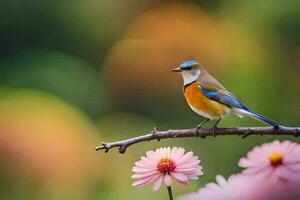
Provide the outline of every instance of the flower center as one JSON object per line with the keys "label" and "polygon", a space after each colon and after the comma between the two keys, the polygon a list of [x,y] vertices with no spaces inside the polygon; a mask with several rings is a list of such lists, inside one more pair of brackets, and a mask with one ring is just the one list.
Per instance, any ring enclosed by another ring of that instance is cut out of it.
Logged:
{"label": "flower center", "polygon": [[270,164],[274,167],[276,167],[282,164],[283,160],[283,154],[280,152],[275,152],[270,154],[269,154],[268,158],[270,162]]}
{"label": "flower center", "polygon": [[176,166],[174,161],[168,158],[163,158],[158,162],[157,167],[158,171],[163,174],[169,174],[175,170]]}

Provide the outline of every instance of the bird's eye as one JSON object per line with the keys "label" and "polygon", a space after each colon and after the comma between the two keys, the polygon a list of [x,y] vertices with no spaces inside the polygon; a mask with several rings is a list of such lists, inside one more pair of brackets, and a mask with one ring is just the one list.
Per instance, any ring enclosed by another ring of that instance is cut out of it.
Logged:
{"label": "bird's eye", "polygon": [[183,68],[183,70],[191,70],[193,68],[190,66],[186,66],[188,67]]}

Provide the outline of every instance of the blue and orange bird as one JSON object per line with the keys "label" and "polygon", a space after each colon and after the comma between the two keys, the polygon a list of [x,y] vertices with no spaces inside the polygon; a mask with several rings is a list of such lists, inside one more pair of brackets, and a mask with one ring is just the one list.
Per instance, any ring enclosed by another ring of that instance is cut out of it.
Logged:
{"label": "blue and orange bird", "polygon": [[263,122],[272,126],[276,129],[279,129],[279,124],[251,110],[238,100],[236,96],[231,93],[206,71],[204,67],[200,65],[197,61],[193,60],[188,60],[184,62],[178,67],[172,70],[174,72],[178,72],[182,75],[184,83],[184,95],[187,102],[193,111],[207,119],[197,126],[197,128],[201,128],[204,124],[210,120],[216,119],[217,121],[213,127],[217,127],[217,125],[225,115],[230,114],[234,114],[240,117],[244,117],[245,116],[255,118]]}

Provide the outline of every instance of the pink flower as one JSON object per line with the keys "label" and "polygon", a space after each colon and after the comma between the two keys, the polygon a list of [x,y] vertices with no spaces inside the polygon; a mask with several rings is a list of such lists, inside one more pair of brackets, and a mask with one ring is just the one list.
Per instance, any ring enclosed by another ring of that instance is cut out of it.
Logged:
{"label": "pink flower", "polygon": [[239,166],[246,168],[243,173],[247,175],[256,176],[264,178],[269,178],[273,181],[277,181],[277,180],[285,182],[296,182],[300,181],[300,145],[289,141],[278,142],[280,141],[275,141],[273,142],[264,144],[260,146],[256,147],[248,153],[246,158],[241,158],[239,162]]}
{"label": "pink flower", "polygon": [[172,178],[173,178],[179,183],[186,185],[188,184],[188,180],[196,180],[199,176],[203,174],[202,170],[202,166],[199,165],[200,161],[197,156],[193,156],[193,152],[187,152],[186,154],[184,148],[173,147],[172,149],[168,147],[166,148],[160,148],[155,151],[148,151],[145,156],[141,157],[140,160],[136,162],[132,170],[134,173],[132,177],[136,181],[131,185],[139,187],[143,186],[153,181],[154,181],[153,190],[154,192],[158,191],[163,181],[166,186],[171,186]]}
{"label": "pink flower", "polygon": [[216,176],[216,183],[209,183],[204,186],[206,187],[201,188],[198,192],[185,195],[180,198],[180,200],[238,200],[242,199],[245,200],[249,200],[249,194],[256,194],[253,192],[254,188],[257,189],[257,187],[252,187],[256,185],[252,183],[255,181],[247,177],[238,174],[236,175],[232,175],[226,180],[223,176],[219,175]]}
{"label": "pink flower", "polygon": [[178,199],[183,200],[242,200],[284,200],[294,200],[298,199],[300,194],[299,189],[299,185],[293,184],[291,185],[280,182],[274,182],[269,179],[264,179],[248,176],[241,174],[235,174],[230,176],[227,181],[224,177],[218,175],[216,178],[216,183],[208,183],[205,187],[200,189],[198,192],[187,194]]}

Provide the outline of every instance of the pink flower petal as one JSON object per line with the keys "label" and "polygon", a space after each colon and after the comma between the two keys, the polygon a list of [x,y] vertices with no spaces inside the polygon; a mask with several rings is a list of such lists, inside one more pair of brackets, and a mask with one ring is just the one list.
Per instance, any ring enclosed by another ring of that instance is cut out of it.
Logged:
{"label": "pink flower petal", "polygon": [[140,158],[140,160],[149,164],[150,165],[155,165],[156,163],[156,161],[151,160],[147,157],[143,156]]}
{"label": "pink flower petal", "polygon": [[157,177],[149,176],[151,177],[147,177],[143,179],[140,179],[136,181],[133,183],[132,182],[132,186],[140,187],[145,185],[150,182]]}
{"label": "pink flower petal", "polygon": [[296,172],[294,173],[299,172],[300,172],[300,162],[298,163],[299,162],[295,163],[285,163],[286,165],[285,164],[286,168],[288,168],[290,170]]}
{"label": "pink flower petal", "polygon": [[291,182],[300,182],[300,173],[296,173],[287,169],[287,168],[282,167],[282,169],[281,167],[278,171],[278,176],[283,179]]}
{"label": "pink flower petal", "polygon": [[132,171],[136,173],[145,173],[155,171],[157,170],[153,168],[153,169],[146,168],[134,167],[133,167]]}
{"label": "pink flower petal", "polygon": [[146,151],[146,156],[147,156],[149,160],[156,161],[159,159],[159,158],[154,151],[148,151],[147,153]]}
{"label": "pink flower petal", "polygon": [[186,175],[179,173],[174,172],[170,174],[178,181],[181,182],[187,182],[188,181],[188,177]]}
{"label": "pink flower petal", "polygon": [[[188,179],[193,180],[198,180],[200,178],[197,176],[188,176]],[[201,173],[201,175],[202,175],[202,174]]]}
{"label": "pink flower petal", "polygon": [[253,162],[253,160],[245,158],[241,158],[238,164],[240,167],[245,167],[243,168],[252,167],[258,167],[262,165],[267,165],[269,164],[267,160],[263,162]]}
{"label": "pink flower petal", "polygon": [[159,174],[159,172],[157,171],[152,171],[154,172],[144,173],[137,174],[139,173],[137,173],[133,175],[132,176],[133,179],[143,179],[151,176],[155,176]]}
{"label": "pink flower petal", "polygon": [[199,166],[200,161],[198,160],[199,161],[195,160],[194,160],[186,163],[178,164],[177,163],[177,167],[184,168],[188,168],[195,167]]}
{"label": "pink flower petal", "polygon": [[172,149],[174,151],[171,151],[171,155],[172,159],[176,162],[178,160],[183,156],[185,151],[184,150],[183,148],[179,148],[175,147],[174,150]]}
{"label": "pink flower petal", "polygon": [[179,165],[186,162],[190,161],[193,157],[193,152],[189,152],[187,153],[180,158],[177,162],[177,165]]}
{"label": "pink flower petal", "polygon": [[142,168],[150,168],[151,169],[155,167],[155,165],[151,163],[149,163],[141,160],[136,162],[135,161],[135,166]]}
{"label": "pink flower petal", "polygon": [[163,176],[159,176],[158,179],[154,182],[153,189],[152,187],[153,192],[157,192],[159,189],[161,185],[163,180]]}
{"label": "pink flower petal", "polygon": [[167,186],[171,186],[172,180],[171,181],[171,176],[169,175],[165,175],[164,180],[165,185]]}
{"label": "pink flower petal", "polygon": [[192,171],[192,172],[198,169],[196,168],[198,167],[193,167],[195,168],[177,168],[176,167],[175,172],[180,172],[184,173]]}

